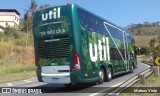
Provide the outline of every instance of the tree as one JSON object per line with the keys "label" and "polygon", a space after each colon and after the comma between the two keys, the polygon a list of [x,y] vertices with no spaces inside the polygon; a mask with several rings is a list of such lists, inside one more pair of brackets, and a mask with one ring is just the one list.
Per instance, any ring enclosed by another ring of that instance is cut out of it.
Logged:
{"label": "tree", "polygon": [[150,49],[150,53],[154,52],[155,51],[156,39],[157,38],[152,38],[154,39],[151,39],[149,43]]}
{"label": "tree", "polygon": [[13,36],[14,38],[18,38],[19,37],[18,32],[16,29],[16,28],[11,27],[7,26],[9,27],[4,28],[4,34],[7,36]]}
{"label": "tree", "polygon": [[32,22],[34,11],[36,11],[37,7],[37,2],[36,4],[35,0],[32,0],[29,8],[27,9],[25,14],[24,15],[24,21],[25,19],[24,26],[25,24],[24,28],[27,33],[27,37],[26,35],[27,39],[26,44],[26,49],[28,46],[28,37],[29,31],[31,34],[32,30],[33,20]]}
{"label": "tree", "polygon": [[45,8],[50,6],[50,4],[45,4],[43,5],[42,5],[39,7],[40,9]]}
{"label": "tree", "polygon": [[35,0],[32,0],[30,5],[28,9],[26,11],[24,15],[24,21],[25,19],[24,26],[25,31],[30,31],[31,33],[32,29],[32,26],[33,22],[32,22],[34,11],[36,11],[37,7],[37,2],[36,4]]}

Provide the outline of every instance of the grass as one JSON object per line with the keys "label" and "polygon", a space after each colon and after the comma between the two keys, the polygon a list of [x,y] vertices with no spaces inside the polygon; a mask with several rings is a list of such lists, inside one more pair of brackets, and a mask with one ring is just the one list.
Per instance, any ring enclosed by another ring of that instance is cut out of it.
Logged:
{"label": "grass", "polygon": [[24,65],[20,64],[21,65],[13,65],[1,66],[0,69],[0,74],[1,80],[0,78],[0,83],[5,83],[13,81],[21,80],[26,79],[37,76],[35,74],[35,68],[34,64],[28,64]]}
{"label": "grass", "polygon": [[141,63],[142,62],[146,64],[149,64],[154,62],[151,60],[149,56],[145,55],[143,56],[142,57]]}
{"label": "grass", "polygon": [[[0,74],[1,78],[0,79],[0,83],[8,82],[17,80],[26,79],[32,77],[36,76],[35,75],[34,57],[34,53],[33,42],[32,34],[28,34],[28,40],[26,36],[27,36],[26,32],[16,31],[15,29],[9,28],[8,31],[4,32],[5,33],[0,33]],[[28,47],[26,47],[26,42],[28,42]]]}
{"label": "grass", "polygon": [[2,74],[0,74],[1,80],[0,78],[0,83],[7,83],[8,82],[22,80],[27,79],[33,77],[37,76],[36,75],[35,71],[27,71],[29,72],[25,71],[24,72],[16,73]]}
{"label": "grass", "polygon": [[[131,86],[130,88],[133,87],[137,87],[138,88],[143,87],[147,89],[146,87],[149,87],[155,89],[152,87],[160,87],[160,77],[152,75],[146,79],[146,84],[144,85],[139,82]],[[127,89],[121,93],[120,96],[160,96],[160,93],[128,93],[130,90],[130,89]],[[133,89],[135,88],[131,89],[132,91]],[[159,91],[158,89],[157,91]]]}
{"label": "grass", "polygon": [[0,69],[0,75],[7,74],[16,73],[21,72],[34,71],[35,69],[35,68],[34,64],[27,64],[23,65],[22,64],[18,65],[11,65],[1,66]]}

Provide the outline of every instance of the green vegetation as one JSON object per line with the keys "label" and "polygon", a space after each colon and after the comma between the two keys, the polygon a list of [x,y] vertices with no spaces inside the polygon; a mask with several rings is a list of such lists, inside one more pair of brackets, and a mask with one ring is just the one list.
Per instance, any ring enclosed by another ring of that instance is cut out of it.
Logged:
{"label": "green vegetation", "polygon": [[[36,75],[35,71],[27,71],[29,72],[24,71],[26,72],[14,73],[10,73],[6,75],[3,74],[2,76],[0,73],[1,80],[0,78],[0,83],[5,83],[13,81],[22,80],[26,80],[24,79],[35,77],[36,76],[35,73]],[[2,80],[2,78],[3,78],[3,79]]]}
{"label": "green vegetation", "polygon": [[147,55],[145,56],[149,58],[143,60],[145,61],[146,62],[152,63],[150,62],[152,61],[148,59],[152,59],[149,57],[153,57],[153,61],[156,57],[159,57],[160,55],[160,22],[155,22],[151,23],[145,22],[142,24],[134,24],[127,26],[127,29],[133,33],[134,35],[136,45],[139,47],[139,55]]}
{"label": "green vegetation", "polygon": [[[160,77],[152,75],[146,79],[146,84],[144,85],[139,82],[135,84],[132,86],[130,87],[135,87],[139,88],[140,87],[145,87],[143,88],[147,87],[151,87],[151,88],[155,87],[159,87],[160,82],[159,78],[160,80]],[[160,94],[160,93],[130,93],[128,92],[131,90],[127,89],[123,91],[120,95],[121,96],[152,96],[150,95],[155,96],[159,96]],[[133,92],[133,89],[131,89],[132,91]]]}
{"label": "green vegetation", "polygon": [[[27,33],[23,32],[13,28],[7,27],[6,29],[5,27],[4,33],[0,33],[0,75],[5,74],[12,73],[16,73],[21,72],[34,70],[34,56],[33,45],[33,41],[32,34],[29,34],[28,41],[27,38]],[[28,43],[28,46],[26,46],[26,43]]]}
{"label": "green vegetation", "polygon": [[[147,64],[153,64],[153,63],[155,59],[155,58],[160,57],[160,22],[152,23],[145,22],[144,24],[133,24],[128,27],[129,30],[134,34],[135,42],[138,46],[140,50],[139,51],[139,55],[142,55],[141,61]],[[153,87],[151,88],[155,87],[159,87],[160,81],[160,77],[152,75],[146,79],[146,84],[144,85],[139,82],[135,84],[132,86],[130,87],[138,87],[136,88],[143,87]],[[127,89],[121,93],[120,96],[152,96],[150,95],[154,96],[158,96],[160,95],[159,93],[129,93],[130,89]],[[133,89],[131,89],[132,91],[133,92]]]}
{"label": "green vegetation", "polygon": [[[14,28],[9,26],[4,29],[4,32],[0,32],[0,77],[1,75],[0,83],[3,83],[18,80],[29,78],[35,76],[34,55],[33,41],[32,30],[32,23],[33,13],[38,7],[37,8],[37,3],[33,0],[32,1],[29,8],[27,9],[25,14],[24,15],[24,19],[20,19],[20,25],[18,28]],[[50,6],[49,4],[46,4],[39,6],[39,8],[44,8]]]}
{"label": "green vegetation", "polygon": [[0,69],[0,74],[5,74],[14,73],[25,72],[30,71],[34,71],[35,69],[34,64],[27,64],[25,65],[21,64],[13,65],[9,64],[5,66],[1,66]]}

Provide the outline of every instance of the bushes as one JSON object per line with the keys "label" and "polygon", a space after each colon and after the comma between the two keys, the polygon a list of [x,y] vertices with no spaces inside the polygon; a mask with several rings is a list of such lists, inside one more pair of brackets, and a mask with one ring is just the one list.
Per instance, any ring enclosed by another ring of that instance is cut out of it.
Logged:
{"label": "bushes", "polygon": [[14,28],[6,27],[4,30],[4,34],[8,36],[13,36],[14,38],[18,38],[19,34],[19,32]]}
{"label": "bushes", "polygon": [[13,28],[8,27],[4,29],[4,33],[0,33],[0,41],[9,42],[10,42],[10,41],[16,45],[21,46],[25,46],[27,41],[28,43],[29,41],[29,45],[32,46],[33,46],[33,38],[31,33],[28,33],[28,41],[27,38],[27,33],[25,32],[20,31]]}
{"label": "bushes", "polygon": [[0,40],[4,37],[4,33],[0,32]]}
{"label": "bushes", "polygon": [[25,46],[27,40],[26,36],[27,35],[23,33],[22,35],[22,33],[20,34],[19,35],[18,39],[15,40],[15,45],[21,46]]}
{"label": "bushes", "polygon": [[0,73],[7,73],[27,71],[34,70],[34,60],[33,43],[32,34],[29,34],[28,42],[28,48],[25,47],[27,40],[27,35],[26,33],[21,31],[17,31],[16,29],[7,27],[4,31],[4,33],[0,33]]}
{"label": "bushes", "polygon": [[13,51],[14,47],[14,44],[10,42],[6,42],[2,41],[1,43],[0,41],[0,58],[5,57],[3,56],[8,55]]}

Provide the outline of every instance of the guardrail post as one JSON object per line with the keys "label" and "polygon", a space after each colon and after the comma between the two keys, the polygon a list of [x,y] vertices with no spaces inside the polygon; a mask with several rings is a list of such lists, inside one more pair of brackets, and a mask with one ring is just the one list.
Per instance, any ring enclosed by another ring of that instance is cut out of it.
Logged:
{"label": "guardrail post", "polygon": [[160,66],[158,66],[159,74],[160,77]]}
{"label": "guardrail post", "polygon": [[145,74],[139,74],[138,77],[140,80],[141,84],[145,84]]}
{"label": "guardrail post", "polygon": [[159,76],[159,70],[160,72],[159,66],[156,66],[152,67],[152,68],[154,75],[155,76]]}
{"label": "guardrail post", "polygon": [[160,69],[158,65],[157,67],[157,72],[156,70],[157,76],[160,76]]}

